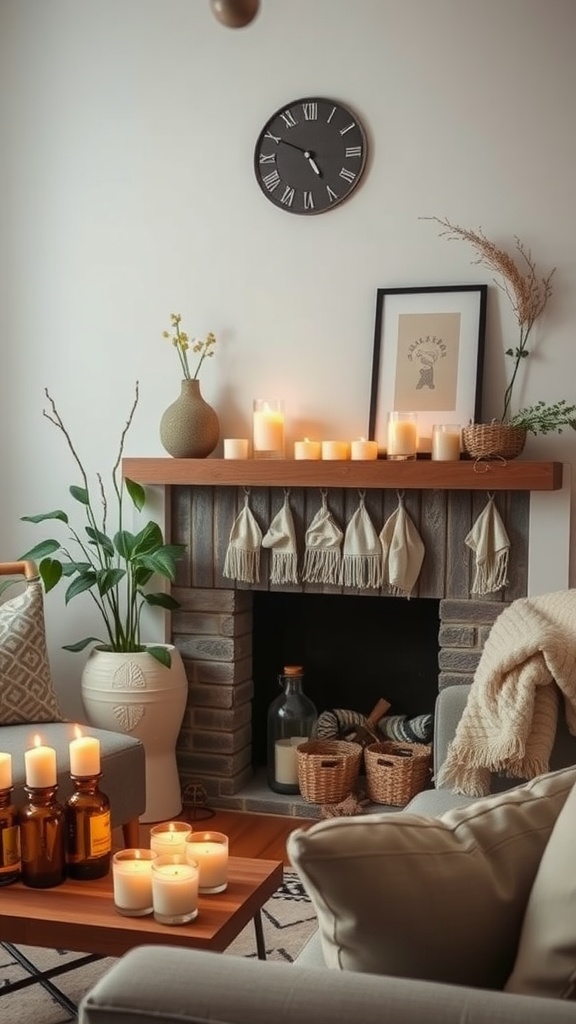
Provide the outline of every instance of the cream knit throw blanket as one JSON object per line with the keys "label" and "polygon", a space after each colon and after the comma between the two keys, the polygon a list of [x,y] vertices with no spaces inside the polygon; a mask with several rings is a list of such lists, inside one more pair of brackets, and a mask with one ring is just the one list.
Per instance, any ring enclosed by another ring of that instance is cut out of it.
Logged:
{"label": "cream knit throw blanket", "polygon": [[558,695],[562,696],[569,732],[576,736],[576,589],[571,589],[532,598],[518,599],[502,612],[492,626],[473,680],[465,709],[436,780],[437,786],[448,786],[458,793],[480,797],[490,792],[490,772],[497,772],[520,779],[532,778],[549,770],[549,759],[555,736],[558,708]]}

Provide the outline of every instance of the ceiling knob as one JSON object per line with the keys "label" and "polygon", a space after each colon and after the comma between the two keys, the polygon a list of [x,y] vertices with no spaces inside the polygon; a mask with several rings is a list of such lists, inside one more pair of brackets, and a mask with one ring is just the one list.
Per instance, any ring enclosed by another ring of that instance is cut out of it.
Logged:
{"label": "ceiling knob", "polygon": [[259,8],[259,0],[211,0],[211,8],[214,15],[219,22],[227,27],[238,28],[246,26],[253,20],[257,13]]}

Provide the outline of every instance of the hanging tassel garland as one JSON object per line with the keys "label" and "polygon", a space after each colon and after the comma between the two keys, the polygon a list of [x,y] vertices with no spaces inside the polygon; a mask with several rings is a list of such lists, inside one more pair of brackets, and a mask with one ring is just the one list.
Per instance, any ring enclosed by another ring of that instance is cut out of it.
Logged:
{"label": "hanging tassel garland", "polygon": [[249,488],[245,488],[244,507],[236,518],[231,530],[223,571],[223,577],[249,583],[259,582],[260,550],[262,538],[262,533],[254,516],[249,507]]}

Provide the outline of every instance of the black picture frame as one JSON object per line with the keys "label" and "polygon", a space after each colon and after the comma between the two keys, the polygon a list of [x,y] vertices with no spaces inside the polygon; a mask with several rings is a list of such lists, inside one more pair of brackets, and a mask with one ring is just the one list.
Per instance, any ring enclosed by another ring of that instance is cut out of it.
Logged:
{"label": "black picture frame", "polygon": [[394,410],[418,413],[419,453],[430,453],[433,423],[455,423],[463,426],[481,419],[482,383],[488,285],[478,284],[388,288],[378,288],[377,294],[369,417],[369,438],[378,442],[379,453],[384,455],[386,448],[387,413]]}

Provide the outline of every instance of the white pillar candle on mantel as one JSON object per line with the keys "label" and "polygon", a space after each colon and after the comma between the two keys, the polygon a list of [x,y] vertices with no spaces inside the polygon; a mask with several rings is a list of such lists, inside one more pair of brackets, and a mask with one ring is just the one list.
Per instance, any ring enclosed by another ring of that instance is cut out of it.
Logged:
{"label": "white pillar candle on mantel", "polygon": [[186,841],[185,847],[187,860],[196,862],[198,866],[198,884],[200,893],[217,893],[225,890],[228,883],[228,837],[222,833],[210,831],[202,833],[192,832]]}
{"label": "white pillar candle on mantel", "polygon": [[175,854],[184,855],[185,847],[185,841],[192,831],[191,825],[185,822],[175,821],[161,823],[152,827],[150,831],[150,848],[160,855],[165,854]]}
{"label": "white pillar candle on mantel", "polygon": [[152,896],[154,917],[162,924],[182,924],[195,919],[198,913],[198,886],[199,872],[196,863],[186,861],[183,855],[165,855],[156,857],[152,862]]}
{"label": "white pillar candle on mantel", "polygon": [[350,458],[350,444],[346,441],[326,440],[322,442],[322,460],[346,460]]}
{"label": "white pillar candle on mantel", "polygon": [[224,449],[224,459],[247,459],[249,454],[249,441],[245,438],[225,438],[223,443]]}
{"label": "white pillar candle on mantel", "polygon": [[297,746],[308,741],[309,737],[303,736],[291,736],[293,737],[279,739],[275,743],[275,756],[274,777],[277,783],[292,786],[298,784],[297,754]]}
{"label": "white pillar candle on mantel", "polygon": [[70,768],[70,775],[77,777],[87,777],[99,775],[101,771],[100,748],[100,741],[94,737],[82,736],[80,729],[76,727],[76,738],[69,743]]}
{"label": "white pillar candle on mantel", "polygon": [[284,436],[284,419],[283,402],[279,399],[255,399],[253,411],[253,454],[255,458],[261,457],[283,458],[285,445]]}
{"label": "white pillar candle on mantel", "polygon": [[296,441],[294,444],[294,458],[297,460],[319,460],[321,456],[321,443],[318,441],[311,440],[306,437],[301,441]]}
{"label": "white pillar candle on mantel", "polygon": [[361,438],[351,442],[351,456],[352,460],[376,460],[378,456],[378,446],[377,441]]}
{"label": "white pillar candle on mantel", "polygon": [[0,791],[10,789],[12,788],[12,759],[9,753],[0,752]]}
{"label": "white pillar candle on mantel", "polygon": [[456,461],[460,459],[461,437],[460,426],[455,424],[434,424],[432,430],[432,441],[431,456],[432,460],[443,461]]}
{"label": "white pillar candle on mantel", "polygon": [[26,787],[37,789],[55,786],[57,782],[56,753],[54,748],[42,745],[41,738],[37,735],[34,740],[35,746],[24,753],[25,765]]}

